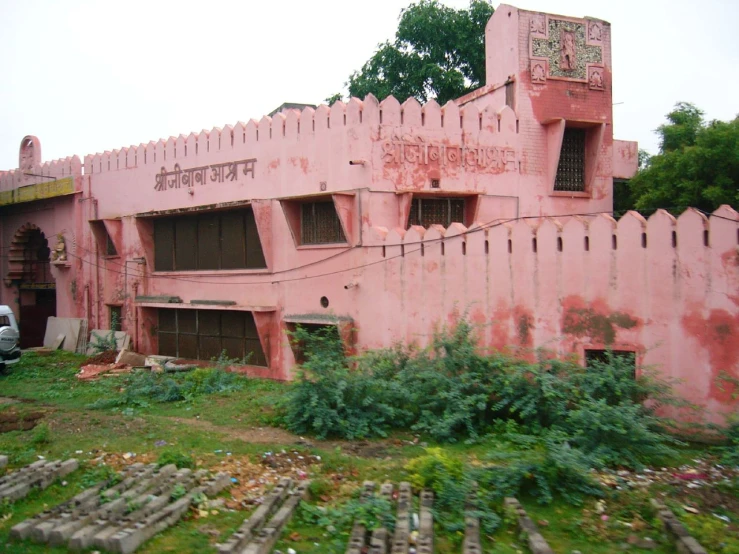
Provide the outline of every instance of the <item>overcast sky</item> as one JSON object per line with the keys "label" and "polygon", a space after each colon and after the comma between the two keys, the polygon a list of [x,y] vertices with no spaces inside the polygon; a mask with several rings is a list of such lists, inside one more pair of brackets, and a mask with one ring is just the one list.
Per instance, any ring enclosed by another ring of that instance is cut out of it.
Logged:
{"label": "overcast sky", "polygon": [[[411,0],[373,0],[365,3],[349,0],[278,0],[255,2],[247,0],[128,0],[124,2],[73,0],[0,0],[0,169],[17,168],[20,140],[29,133],[40,137],[44,161],[74,155],[90,154],[261,117],[285,101],[316,103],[343,89],[348,76],[371,56],[379,43],[394,36],[399,13]],[[589,15],[612,22],[615,137],[637,141],[650,152],[658,150],[654,131],[677,101],[691,101],[704,110],[708,118],[731,119],[739,112],[739,29],[739,2],[732,0],[639,0],[526,0],[517,7],[579,17]],[[442,0],[455,8],[468,5],[468,0]]]}

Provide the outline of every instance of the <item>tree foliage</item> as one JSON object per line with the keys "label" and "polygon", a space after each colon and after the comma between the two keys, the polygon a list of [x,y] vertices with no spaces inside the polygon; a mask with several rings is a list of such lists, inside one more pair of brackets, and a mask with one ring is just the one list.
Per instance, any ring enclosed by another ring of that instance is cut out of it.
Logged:
{"label": "tree foliage", "polygon": [[647,160],[645,165],[629,183],[629,204],[638,211],[649,212],[661,207],[677,213],[690,206],[711,212],[723,204],[739,206],[739,117],[727,122],[715,120],[706,123],[704,113],[691,103],[679,102],[667,116],[668,122],[657,129],[660,139],[660,152]]}
{"label": "tree foliage", "polygon": [[[402,10],[394,41],[380,44],[376,52],[359,70],[352,73],[347,84],[349,95],[362,98],[370,92],[381,100],[390,95],[402,100],[412,96],[421,102],[434,98],[441,104],[470,92],[485,83],[485,54],[484,43],[485,27],[493,12],[492,6],[485,0],[471,0],[469,8],[456,10],[441,4],[435,0],[422,0]],[[340,95],[334,95],[329,100],[337,100]]]}

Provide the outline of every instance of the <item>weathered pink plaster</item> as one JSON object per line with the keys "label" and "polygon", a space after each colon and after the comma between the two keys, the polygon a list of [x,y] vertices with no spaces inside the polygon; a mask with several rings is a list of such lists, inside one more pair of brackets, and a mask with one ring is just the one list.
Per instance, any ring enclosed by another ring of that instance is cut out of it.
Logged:
{"label": "weathered pink plaster", "polygon": [[[536,347],[582,358],[585,349],[609,346],[637,351],[640,361],[682,381],[678,392],[708,409],[708,420],[735,409],[737,404],[716,383],[720,371],[739,378],[739,255],[737,251],[738,213],[726,205],[710,217],[691,209],[676,219],[661,210],[647,219],[631,211],[618,221],[611,218],[613,178],[629,178],[636,172],[637,144],[612,139],[610,24],[598,20],[565,18],[588,27],[588,46],[602,48],[602,60],[590,66],[584,79],[553,78],[531,70],[531,39],[546,32],[547,16],[501,4],[487,26],[487,84],[479,90],[446,105],[388,98],[379,103],[373,96],[297,111],[99,154],[36,165],[28,173],[73,178],[76,194],[1,208],[0,239],[5,249],[23,224],[34,223],[50,237],[61,231],[67,239],[70,267],[52,269],[57,285],[58,316],[88,317],[91,329],[107,325],[106,304],[123,304],[126,328],[140,352],[157,352],[157,309],[190,307],[193,299],[230,300],[236,305],[217,309],[252,310],[269,368],[247,367],[252,375],[291,379],[296,362],[285,331],[293,321],[320,322],[331,316],[341,325],[342,335],[357,350],[387,346],[399,341],[426,343],[435,329],[466,314],[480,327],[481,346],[511,351],[533,360]],[[154,272],[152,215],[251,204],[268,267],[263,270]],[[346,245],[297,246],[295,198],[332,198],[347,238]],[[554,192],[553,187],[564,130],[568,125],[587,129],[586,191],[574,193]],[[467,196],[466,224],[405,228],[412,198],[416,195]],[[44,180],[15,171],[0,173],[0,193]],[[93,223],[101,221],[115,243],[118,257],[105,257]],[[136,303],[135,296],[178,295],[184,304]],[[16,286],[0,286],[0,303],[15,306]],[[0,270],[6,276],[9,261],[3,256]],[[593,84],[592,68],[603,73]]]}

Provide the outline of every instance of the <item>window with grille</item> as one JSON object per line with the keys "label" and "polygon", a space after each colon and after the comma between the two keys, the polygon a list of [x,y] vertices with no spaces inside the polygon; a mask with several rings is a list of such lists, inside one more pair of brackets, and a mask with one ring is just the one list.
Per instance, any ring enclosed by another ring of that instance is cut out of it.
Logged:
{"label": "window with grille", "polygon": [[159,354],[197,360],[209,360],[218,359],[223,352],[228,359],[244,360],[247,364],[267,367],[267,362],[258,335],[252,311],[175,309],[159,309],[158,314],[158,326]]}
{"label": "window with grille", "polygon": [[447,227],[453,222],[464,223],[465,202],[465,198],[413,198],[407,226],[418,225],[425,227],[429,227],[430,225],[437,224]]}
{"label": "window with grille", "polygon": [[560,156],[556,175],[554,191],[585,192],[585,152],[586,130],[577,128],[565,128]]}
{"label": "window with grille", "polygon": [[155,271],[241,269],[256,269],[265,268],[266,264],[252,209],[219,212],[207,212],[193,215],[159,218],[154,220],[154,253]]}
{"label": "window with grille", "polygon": [[346,239],[342,227],[341,223],[332,200],[327,201],[309,202],[300,204],[300,228],[301,244],[320,244],[345,243]]}

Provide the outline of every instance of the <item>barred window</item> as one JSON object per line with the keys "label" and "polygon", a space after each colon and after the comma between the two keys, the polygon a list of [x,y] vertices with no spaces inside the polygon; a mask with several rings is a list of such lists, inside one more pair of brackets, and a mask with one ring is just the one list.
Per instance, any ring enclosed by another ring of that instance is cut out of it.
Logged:
{"label": "barred window", "polygon": [[464,223],[465,202],[465,198],[413,198],[407,226],[418,225],[425,227],[429,227],[430,225],[437,224],[447,227],[453,222]]}
{"label": "barred window", "polygon": [[585,192],[585,150],[586,130],[578,128],[565,128],[555,182],[554,191]]}
{"label": "barred window", "polygon": [[196,270],[254,269],[265,268],[266,264],[253,213],[250,209],[219,212],[208,212],[192,215],[159,218],[154,220],[154,254],[156,271]]}
{"label": "barred window", "polygon": [[158,309],[158,326],[159,354],[197,360],[209,360],[218,359],[223,352],[230,359],[244,360],[248,364],[267,367],[267,362],[258,335],[253,313],[248,311],[177,309]]}
{"label": "barred window", "polygon": [[308,202],[300,204],[300,226],[301,244],[322,244],[345,243],[346,239],[343,231],[342,226],[334,205],[333,201]]}

